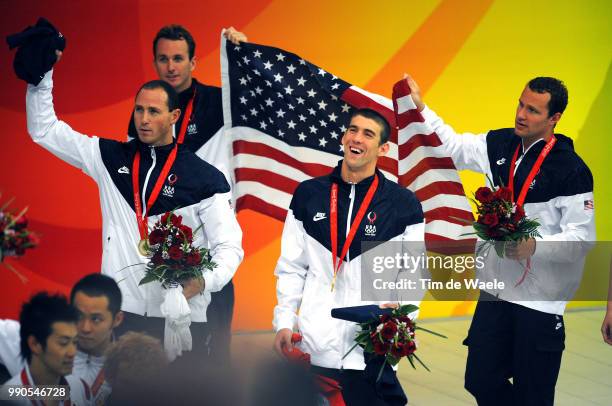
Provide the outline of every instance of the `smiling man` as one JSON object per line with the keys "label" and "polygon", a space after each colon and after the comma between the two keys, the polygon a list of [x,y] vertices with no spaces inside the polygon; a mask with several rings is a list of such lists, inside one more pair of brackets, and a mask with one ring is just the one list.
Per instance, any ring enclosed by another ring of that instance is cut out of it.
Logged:
{"label": "smiling man", "polygon": [[26,99],[28,130],[34,141],[58,157],[92,177],[98,185],[102,212],[103,251],[102,258],[102,273],[122,282],[120,286],[123,298],[124,321],[116,332],[132,330],[144,331],[163,340],[165,323],[160,306],[164,298],[160,283],[138,284],[144,275],[144,266],[134,267],[149,260],[138,248],[147,237],[149,229],[166,213],[172,211],[183,219],[183,223],[195,231],[193,246],[210,248],[211,259],[216,265],[214,272],[205,270],[203,278],[193,278],[182,282],[182,288],[191,310],[191,331],[194,338],[192,353],[207,354],[208,328],[206,314],[211,292],[219,291],[233,276],[243,256],[241,245],[242,233],[230,204],[230,188],[223,174],[174,140],[171,129],[180,116],[177,93],[168,83],[158,80],[144,83],[135,95],[134,116],[138,137],[128,142],[86,136],[73,130],[55,115],[52,98],[52,70],[47,72],[38,86],[28,85]]}
{"label": "smiling man", "polygon": [[[28,385],[34,388],[43,386],[58,385],[68,385],[70,389],[70,399],[72,405],[85,405],[90,403],[90,393],[87,384],[83,381],[73,376],[66,376],[71,373],[76,353],[77,329],[76,324],[78,317],[76,310],[69,305],[65,297],[59,295],[51,296],[43,292],[33,296],[29,302],[24,303],[20,315],[20,342],[21,354],[25,362],[23,369],[9,380],[4,385]],[[24,398],[16,401],[17,404],[31,404],[36,402]]]}
{"label": "smiling man", "polygon": [[[465,377],[465,387],[476,399],[479,405],[553,405],[555,390],[565,339],[563,316],[566,304],[580,282],[586,251],[595,238],[593,180],[590,170],[574,150],[571,139],[554,131],[568,103],[568,90],[560,80],[549,77],[538,77],[529,81],[521,93],[515,113],[514,128],[492,130],[484,134],[458,134],[422,102],[418,85],[412,78],[406,77],[412,97],[418,109],[440,138],[446,151],[459,170],[467,169],[487,175],[496,186],[507,185],[513,190],[513,202],[522,207],[529,218],[538,220],[541,237],[531,238],[506,248],[506,258],[499,258],[494,254],[486,256],[485,268],[478,277],[485,281],[503,281],[507,288],[482,290],[465,343],[469,347]],[[523,266],[529,258],[531,269],[522,282],[518,283],[525,271]]]}
{"label": "smiling man", "polygon": [[[299,349],[310,354],[313,372],[337,380],[342,388],[342,395],[347,406],[368,405],[406,404],[398,381],[386,388],[401,393],[400,399],[388,400],[364,374],[365,365],[363,351],[359,346],[349,353],[359,328],[358,324],[331,318],[331,308],[372,304],[361,300],[361,243],[365,241],[424,241],[424,222],[421,204],[412,192],[387,179],[376,167],[378,158],[389,151],[390,127],[386,120],[374,110],[360,109],[353,113],[348,128],[342,138],[344,157],[331,174],[302,182],[295,191],[287,215],[282,236],[281,254],[276,267],[278,303],[274,310],[275,349],[279,354],[292,349],[291,337],[295,328],[304,336]],[[374,225],[375,233],[368,232]],[[331,261],[334,256],[340,261]]]}

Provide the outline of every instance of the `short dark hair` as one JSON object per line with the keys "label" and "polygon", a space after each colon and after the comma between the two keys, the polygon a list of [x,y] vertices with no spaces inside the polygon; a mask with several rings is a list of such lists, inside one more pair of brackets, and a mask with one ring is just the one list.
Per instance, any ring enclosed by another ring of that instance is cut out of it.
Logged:
{"label": "short dark hair", "polygon": [[32,357],[32,353],[28,343],[28,336],[34,336],[41,345],[43,349],[46,349],[47,339],[52,333],[52,324],[56,322],[78,323],[78,312],[74,307],[70,306],[65,296],[60,294],[51,295],[46,292],[41,292],[31,297],[29,301],[23,304],[20,315],[20,344],[22,357],[29,363]]}
{"label": "short dark hair", "polygon": [[391,129],[389,124],[386,118],[376,111],[372,109],[366,108],[361,108],[353,111],[349,121],[350,121],[356,116],[361,116],[373,120],[379,124],[381,128],[381,139],[379,145],[383,145],[384,143],[388,142],[390,135]]}
{"label": "short dark hair", "polygon": [[108,299],[108,308],[113,317],[120,311],[122,302],[122,295],[116,281],[110,277],[99,273],[95,273],[87,275],[79,280],[72,289],[70,295],[70,301],[74,306],[74,300],[76,293],[81,292],[90,297],[98,297],[103,296]]}
{"label": "short dark hair", "polygon": [[528,87],[533,91],[541,94],[546,93],[550,93],[550,99],[548,105],[549,112],[548,113],[548,117],[550,117],[556,113],[563,113],[568,103],[568,90],[562,81],[558,79],[550,77],[536,77],[528,82]]}
{"label": "short dark hair", "polygon": [[145,83],[140,87],[136,94],[135,99],[143,89],[151,90],[160,88],[166,92],[167,96],[167,103],[169,111],[172,111],[179,108],[179,102],[178,95],[176,91],[173,87],[166,82],[161,80],[153,80]]}
{"label": "short dark hair", "polygon": [[196,45],[194,40],[192,36],[187,29],[180,25],[176,24],[172,24],[163,27],[159,30],[155,37],[153,41],[153,54],[156,58],[156,45],[160,39],[177,40],[184,40],[187,42],[189,55],[189,60],[193,59],[195,52]]}

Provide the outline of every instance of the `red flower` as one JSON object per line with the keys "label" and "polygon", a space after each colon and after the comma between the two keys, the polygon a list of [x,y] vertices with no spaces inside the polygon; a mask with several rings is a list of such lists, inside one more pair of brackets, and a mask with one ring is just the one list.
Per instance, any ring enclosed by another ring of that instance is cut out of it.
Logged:
{"label": "red flower", "polygon": [[168,220],[171,214],[170,212],[165,212],[167,213],[163,214],[160,220],[161,223],[165,225],[168,223]]}
{"label": "red flower", "polygon": [[516,206],[516,208],[515,213],[513,213],[511,218],[513,222],[517,223],[525,217],[525,213],[523,207],[521,206]]}
{"label": "red flower", "polygon": [[507,187],[500,187],[495,193],[495,198],[497,198],[506,201],[511,201],[512,199],[512,191]]}
{"label": "red flower", "polygon": [[179,234],[180,236],[181,234],[181,239],[185,239],[190,242],[192,241],[192,231],[190,227],[185,225],[182,225],[182,224],[178,227],[180,231]]}
{"label": "red flower", "polygon": [[399,358],[400,358],[405,355],[405,351],[406,344],[402,343],[403,342],[398,342],[396,345],[391,347],[391,353],[394,357]]}
{"label": "red flower", "polygon": [[492,213],[488,213],[483,216],[482,220],[482,224],[492,227],[496,226],[499,222],[498,216],[497,215]]}
{"label": "red flower", "polygon": [[402,351],[403,349],[403,353],[402,355],[406,356],[410,355],[414,353],[416,349],[416,345],[414,341],[409,341],[403,346]]}
{"label": "red flower", "polygon": [[171,218],[172,225],[176,227],[178,227],[182,225],[182,216],[177,216],[173,214]]}
{"label": "red flower", "polygon": [[151,262],[155,265],[159,265],[163,264],[164,261],[162,256],[161,253],[157,252],[151,259]]}
{"label": "red flower", "polygon": [[391,319],[389,318],[391,318],[389,314],[384,314],[380,316],[380,321],[381,323],[385,323]]}
{"label": "red flower", "polygon": [[380,341],[376,340],[373,345],[374,345],[374,352],[378,355],[385,355],[387,352],[388,348],[388,344],[379,342]]}
{"label": "red flower", "polygon": [[180,247],[181,246],[175,245],[168,250],[168,254],[170,258],[176,261],[180,260],[183,256],[183,252]]}
{"label": "red flower", "polygon": [[149,244],[152,245],[163,243],[163,242],[165,238],[164,234],[161,230],[157,228],[153,230],[149,236]]}
{"label": "red flower", "polygon": [[494,195],[491,189],[487,187],[481,187],[476,190],[475,196],[476,200],[482,203],[487,203],[492,201],[494,196]]}
{"label": "red flower", "polygon": [[397,326],[393,321],[389,321],[384,324],[384,325],[381,331],[381,334],[384,339],[392,339],[395,335],[397,331]]}
{"label": "red flower", "polygon": [[195,250],[193,251],[187,255],[186,261],[187,265],[194,266],[200,263],[201,259],[201,255],[200,255],[199,251]]}
{"label": "red flower", "polygon": [[413,329],[414,327],[414,325],[411,319],[407,316],[400,316],[399,319],[400,322],[406,323],[408,329]]}
{"label": "red flower", "polygon": [[19,231],[26,228],[28,224],[28,220],[26,219],[25,215],[23,215],[20,217],[15,222],[13,228],[16,230],[14,231]]}

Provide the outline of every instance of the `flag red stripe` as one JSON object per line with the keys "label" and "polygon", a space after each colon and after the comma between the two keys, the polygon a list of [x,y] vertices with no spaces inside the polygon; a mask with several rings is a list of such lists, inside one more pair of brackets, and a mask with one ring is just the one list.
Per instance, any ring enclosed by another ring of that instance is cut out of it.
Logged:
{"label": "flag red stripe", "polygon": [[456,182],[452,181],[439,181],[430,184],[424,187],[419,189],[415,192],[418,199],[422,202],[436,196],[440,194],[464,196],[464,191],[461,183]]}
{"label": "flag red stripe", "polygon": [[245,181],[251,181],[260,183],[270,187],[292,195],[299,184],[299,182],[274,172],[258,169],[242,167],[235,170],[236,182]]}
{"label": "flag red stripe", "polygon": [[417,177],[423,175],[427,171],[431,169],[456,169],[453,162],[451,158],[447,157],[429,157],[423,159],[417,164],[412,167],[409,171],[402,175],[398,176],[398,182],[400,185],[407,186],[411,184]]}
{"label": "flag red stripe", "polygon": [[396,160],[386,156],[384,156],[379,158],[377,162],[377,166],[378,168],[386,171],[392,174],[397,175],[398,171],[398,163]]}
{"label": "flag red stripe", "polygon": [[302,162],[272,147],[265,144],[241,140],[233,141],[234,155],[241,154],[241,153],[265,157],[269,158],[278,162],[297,169],[312,177],[324,176],[330,172],[330,167],[325,165],[314,163],[308,163]]}
{"label": "flag red stripe", "polygon": [[243,209],[250,209],[263,214],[284,222],[285,218],[286,218],[287,210],[280,208],[269,203],[252,195],[246,195],[241,197],[236,200],[236,210],[239,211]]}
{"label": "flag red stripe", "polygon": [[399,160],[402,160],[409,156],[414,150],[421,146],[436,147],[443,145],[436,133],[432,133],[430,134],[417,134],[413,136],[407,141],[399,146],[398,149]]}
{"label": "flag red stripe", "polygon": [[402,129],[406,127],[410,124],[414,122],[419,122],[421,123],[425,121],[423,117],[419,111],[415,109],[411,109],[397,116],[397,122],[398,128]]}
{"label": "flag red stripe", "polygon": [[[442,220],[451,223],[457,224],[463,226],[470,225],[473,220],[473,216],[472,212],[460,209],[449,207],[440,207],[424,212],[426,223],[436,220]],[[466,221],[457,220],[451,217],[455,217]]]}

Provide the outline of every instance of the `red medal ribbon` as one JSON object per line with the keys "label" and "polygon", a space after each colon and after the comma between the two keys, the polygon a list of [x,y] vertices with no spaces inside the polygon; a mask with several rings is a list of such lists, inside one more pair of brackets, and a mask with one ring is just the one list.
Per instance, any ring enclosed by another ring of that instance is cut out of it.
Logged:
{"label": "red medal ribbon", "polygon": [[91,389],[93,396],[95,397],[102,386],[105,380],[105,378],[104,369],[102,368],[99,372],[94,381],[92,384]]}
{"label": "red medal ribbon", "polygon": [[189,121],[190,121],[193,108],[193,105],[196,94],[196,90],[194,86],[194,92],[187,105],[186,109],[184,113],[184,117],[182,122],[178,137],[177,138],[177,144],[182,144],[184,140]]}
{"label": "red medal ribbon", "polygon": [[[556,137],[553,134],[542,150],[524,182],[517,200],[516,202],[518,206],[523,206],[525,199],[531,183],[537,174],[543,162],[557,141]],[[512,192],[512,198],[514,201],[514,175],[519,149],[522,145],[522,143],[517,146],[511,161],[509,177],[509,188]]]}
{"label": "red medal ribbon", "polygon": [[178,146],[178,142],[174,146],[168,157],[156,182],[147,203],[147,210],[145,215],[143,216],[139,187],[140,150],[137,150],[133,161],[132,170],[132,176],[134,200],[136,214],[141,240],[147,239],[148,233],[148,229],[147,220],[148,214],[152,206],[157,199],[163,184],[176,158]]}
{"label": "red medal ribbon", "polygon": [[332,291],[334,288],[336,277],[339,271],[345,257],[356,234],[357,229],[363,218],[368,207],[372,200],[378,185],[378,178],[376,174],[362,202],[354,219],[341,251],[341,255],[338,259],[337,254],[338,245],[337,234],[337,213],[338,187],[338,183],[332,183],[330,197],[330,235],[332,251],[333,276],[332,285]]}

